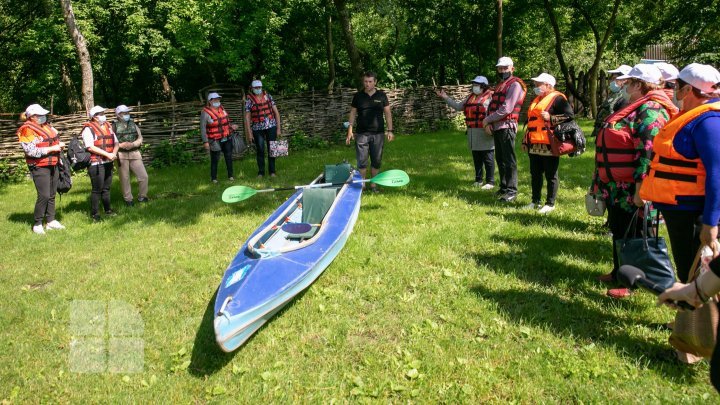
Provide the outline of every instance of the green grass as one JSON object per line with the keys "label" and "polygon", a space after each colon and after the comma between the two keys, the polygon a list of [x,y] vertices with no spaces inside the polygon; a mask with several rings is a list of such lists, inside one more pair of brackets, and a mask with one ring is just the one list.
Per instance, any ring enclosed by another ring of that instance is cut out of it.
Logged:
{"label": "green grass", "polygon": [[[96,225],[89,222],[89,178],[78,176],[73,190],[59,202],[62,222],[69,228],[40,238],[30,232],[35,192],[31,182],[0,187],[0,215],[4,218],[0,251],[0,398],[16,402],[311,402],[508,402],[586,402],[696,403],[717,397],[708,381],[708,364],[686,367],[673,360],[665,331],[659,325],[672,319],[672,311],[655,307],[652,295],[641,292],[622,302],[604,297],[605,287],[593,279],[611,268],[611,245],[601,226],[604,219],[587,217],[582,202],[592,168],[592,150],[579,158],[562,158],[558,209],[546,217],[517,208],[529,202],[528,156],[519,152],[520,195],[515,206],[500,205],[491,195],[472,188],[471,161],[463,133],[448,131],[399,138],[386,148],[384,167],[405,169],[412,178],[408,187],[364,196],[359,219],[344,250],[318,281],[233,354],[222,354],[215,344],[212,323],[213,296],[225,268],[247,237],[290,193],[268,193],[234,205],[223,205],[219,194],[231,183],[210,186],[207,165],[149,171],[152,202],[144,206],[124,208],[116,179],[112,194],[119,216]],[[143,320],[144,368],[139,374],[72,373],[69,362],[74,329],[70,326],[70,307],[81,300],[120,301],[135,307]],[[272,182],[256,180],[253,157],[236,163],[241,174],[235,183],[258,187],[309,182],[324,164],[354,158],[350,147],[300,152],[278,161],[279,178]]]}

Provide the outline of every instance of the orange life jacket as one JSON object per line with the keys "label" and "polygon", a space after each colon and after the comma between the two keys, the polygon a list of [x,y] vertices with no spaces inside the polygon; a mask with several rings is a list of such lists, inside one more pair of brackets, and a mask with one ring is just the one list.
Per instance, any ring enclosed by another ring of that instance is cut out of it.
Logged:
{"label": "orange life jacket", "polygon": [[231,133],[229,117],[222,105],[216,109],[206,106],[203,111],[212,119],[213,123],[206,123],[206,132],[208,139],[221,139],[230,136]]}
{"label": "orange life jacket", "polygon": [[[42,125],[40,125],[30,120],[28,120],[18,129],[17,134],[19,138],[27,131],[32,131],[35,135],[36,138],[41,138],[40,142],[35,143],[36,147],[41,148],[54,146],[59,143],[59,138],[57,130],[47,123]],[[26,156],[26,163],[30,166],[45,167],[57,165],[59,160],[59,154],[50,154],[43,157],[37,158]]]}
{"label": "orange life jacket", "polygon": [[[110,124],[106,122],[101,124],[94,121],[88,121],[83,124],[83,127],[89,127],[94,137],[94,146],[105,151],[105,152],[112,153],[115,146],[114,133]],[[106,158],[98,154],[91,153],[90,157],[91,159],[91,163],[105,163],[110,161]]]}
{"label": "orange life jacket", "polygon": [[512,76],[505,81],[497,85],[492,96],[492,98],[488,108],[488,114],[491,114],[497,110],[504,102],[506,98],[506,94],[510,86],[514,83],[519,83],[522,89],[522,92],[511,112],[501,119],[500,121],[513,120],[517,122],[519,118],[519,114],[526,95],[527,88],[524,82],[519,77]]}
{"label": "orange life jacket", "polygon": [[635,182],[633,175],[636,165],[635,157],[638,152],[635,148],[633,136],[626,125],[620,129],[615,129],[615,124],[633,112],[643,104],[651,100],[660,103],[668,112],[671,118],[677,113],[677,108],[662,90],[653,90],[634,102],[607,117],[596,140],[596,151],[595,158],[600,180],[605,184],[611,181],[622,182]]}
{"label": "orange life jacket", "polygon": [[487,110],[485,104],[492,95],[492,90],[487,90],[479,95],[471,94],[466,101],[464,107],[465,123],[468,128],[483,128],[483,121],[487,114]]}
{"label": "orange life jacket", "polygon": [[274,118],[274,114],[271,103],[270,98],[264,91],[261,95],[249,94],[247,95],[252,102],[250,113],[251,113],[251,122],[254,124],[264,122],[268,118]]}
{"label": "orange life jacket", "polygon": [[677,197],[703,197],[705,193],[706,170],[700,159],[686,159],[673,148],[673,140],[677,133],[688,124],[705,113],[711,111],[720,111],[720,102],[703,104],[676,117],[667,124],[654,139],[653,144],[654,157],[650,167],[649,175],[644,179],[640,191],[641,198],[655,202],[674,205],[679,204]]}
{"label": "orange life jacket", "polygon": [[549,109],[557,97],[567,98],[561,92],[554,90],[553,91],[544,96],[537,96],[532,102],[528,111],[528,124],[526,134],[526,136],[530,144],[551,144],[552,126],[542,118],[541,113]]}

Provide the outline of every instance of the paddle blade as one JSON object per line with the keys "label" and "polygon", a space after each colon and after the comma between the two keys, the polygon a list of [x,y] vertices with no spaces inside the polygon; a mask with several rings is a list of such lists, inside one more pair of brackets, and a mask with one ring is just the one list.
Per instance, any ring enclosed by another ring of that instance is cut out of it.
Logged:
{"label": "paddle blade", "polygon": [[280,228],[284,231],[290,234],[303,234],[308,232],[312,229],[312,225],[308,223],[286,223]]}
{"label": "paddle blade", "polygon": [[233,203],[245,200],[255,195],[257,192],[256,190],[249,187],[243,186],[232,186],[224,190],[222,197],[222,201],[226,203]]}
{"label": "paddle blade", "polygon": [[408,174],[401,170],[396,169],[392,169],[380,173],[371,179],[370,178],[370,182],[378,184],[382,186],[393,187],[398,187],[403,186],[408,184],[410,180]]}

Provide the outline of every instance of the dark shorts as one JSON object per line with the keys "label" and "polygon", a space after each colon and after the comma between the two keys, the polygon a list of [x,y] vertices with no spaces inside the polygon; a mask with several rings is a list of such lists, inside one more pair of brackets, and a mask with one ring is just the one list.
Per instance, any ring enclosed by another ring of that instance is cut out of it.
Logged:
{"label": "dark shorts", "polygon": [[359,133],[355,135],[356,141],[356,156],[358,169],[363,169],[367,168],[368,158],[370,159],[372,168],[376,169],[380,169],[384,142],[384,133]]}

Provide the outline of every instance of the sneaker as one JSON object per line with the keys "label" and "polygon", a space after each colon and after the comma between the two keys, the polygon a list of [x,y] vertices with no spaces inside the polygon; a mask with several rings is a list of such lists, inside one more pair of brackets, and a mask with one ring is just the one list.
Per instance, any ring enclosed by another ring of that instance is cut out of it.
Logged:
{"label": "sneaker", "polygon": [[46,229],[51,230],[59,230],[66,229],[59,221],[55,220],[52,221],[47,223],[46,225]]}
{"label": "sneaker", "polygon": [[260,179],[261,179],[265,176],[262,174],[258,174],[257,178]]}
{"label": "sneaker", "polygon": [[[131,207],[135,206],[134,205],[134,203],[131,199],[130,201],[125,201],[126,206]],[[140,202],[140,199],[139,200]]]}
{"label": "sneaker", "polygon": [[90,215],[93,222],[97,223],[102,221],[102,219],[100,215],[99,214]]}
{"label": "sneaker", "polygon": [[597,280],[604,283],[613,283],[615,282],[615,278],[613,277],[612,273],[608,273],[597,277]]}
{"label": "sneaker", "polygon": [[481,187],[482,190],[492,190],[494,188],[494,184],[488,183]]}
{"label": "sneaker", "polygon": [[505,194],[505,195],[499,198],[498,200],[505,203],[509,203],[515,200],[516,199],[516,195],[514,194]]}
{"label": "sneaker", "polygon": [[613,289],[607,290],[606,295],[612,298],[616,299],[620,299],[629,297],[632,293],[630,289],[626,288],[615,288],[617,289]]}
{"label": "sneaker", "polygon": [[472,184],[473,187],[477,187],[479,188],[483,187],[483,183],[481,182],[477,182],[477,181]]}
{"label": "sneaker", "polygon": [[547,214],[553,211],[556,208],[554,207],[555,206],[545,205],[541,207],[538,212],[541,214]]}
{"label": "sneaker", "polygon": [[271,173],[270,176],[271,178],[275,178],[276,177],[276,173]]}
{"label": "sneaker", "polygon": [[139,197],[138,200],[139,203],[145,203],[149,202],[149,199],[146,197]]}
{"label": "sneaker", "polygon": [[532,202],[522,207],[524,209],[532,210],[537,208],[539,204],[537,204]]}
{"label": "sneaker", "polygon": [[106,216],[113,217],[117,215],[113,210],[106,210],[105,213]]}
{"label": "sneaker", "polygon": [[218,184],[218,180],[216,179],[212,179],[211,182],[213,184]]}
{"label": "sneaker", "polygon": [[36,234],[41,235],[45,235],[45,232],[43,228],[42,224],[40,225],[36,225],[32,227],[32,231]]}
{"label": "sneaker", "polygon": [[235,178],[231,176],[231,177],[228,178],[229,181],[234,181],[235,179]]}
{"label": "sneaker", "polygon": [[495,195],[498,199],[504,196],[507,192],[508,191],[498,190],[495,194]]}

